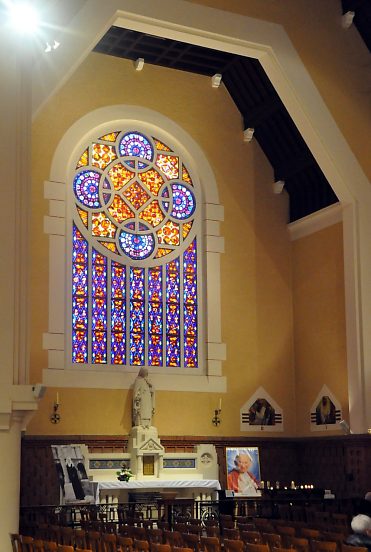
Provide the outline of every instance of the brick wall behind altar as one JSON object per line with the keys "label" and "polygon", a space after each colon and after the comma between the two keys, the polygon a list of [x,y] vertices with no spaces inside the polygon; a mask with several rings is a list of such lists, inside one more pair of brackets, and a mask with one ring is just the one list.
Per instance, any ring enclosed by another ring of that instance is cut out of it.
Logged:
{"label": "brick wall behind altar", "polygon": [[[226,480],[225,446],[259,446],[261,474],[263,481],[280,482],[281,486],[287,485],[293,480],[299,483],[310,483],[321,488],[328,488],[334,491],[338,498],[357,497],[363,496],[365,492],[371,490],[371,435],[351,435],[339,437],[316,437],[303,439],[273,438],[241,438],[175,437],[161,437],[161,442],[167,452],[192,452],[195,445],[202,443],[211,443],[216,446],[219,465],[219,478],[223,488]],[[50,447],[50,444],[85,443],[91,452],[126,452],[127,439],[115,437],[99,436],[87,436],[41,437],[25,436],[22,441],[21,490],[21,506],[49,504],[58,504],[59,500],[58,482]]]}

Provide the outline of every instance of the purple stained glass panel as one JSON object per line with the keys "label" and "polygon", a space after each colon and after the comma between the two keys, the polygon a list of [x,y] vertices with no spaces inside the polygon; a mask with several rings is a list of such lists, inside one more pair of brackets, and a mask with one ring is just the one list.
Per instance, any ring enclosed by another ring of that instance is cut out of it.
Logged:
{"label": "purple stained glass panel", "polygon": [[111,304],[111,364],[124,364],[126,361],[126,267],[113,261],[111,269],[111,293],[112,297]]}
{"label": "purple stained glass panel", "polygon": [[145,321],[144,283],[145,277],[144,269],[138,268],[131,268],[130,271],[130,349],[130,365],[144,365],[144,343]]}
{"label": "purple stained glass panel", "polygon": [[93,249],[92,252],[92,310],[91,314],[92,324],[92,363],[95,364],[107,363],[107,258]]}
{"label": "purple stained glass panel", "polygon": [[74,224],[73,228],[72,281],[72,362],[77,363],[87,363],[88,359],[88,350],[87,346],[88,338],[88,320],[87,316],[88,308],[88,288],[87,284],[88,276],[88,243]]}
{"label": "purple stained glass panel", "polygon": [[183,256],[183,279],[184,301],[184,363],[186,367],[198,367],[197,342],[198,333],[197,330],[198,326],[197,321],[197,251],[196,240],[194,240],[186,250]]}
{"label": "purple stained glass panel", "polygon": [[166,366],[180,366],[180,263],[179,258],[177,258],[166,265]]}
{"label": "purple stained glass panel", "polygon": [[162,275],[162,267],[157,267],[149,269],[148,274],[148,342],[148,364],[151,366],[160,366],[163,362],[163,315],[162,298],[163,300],[162,284],[163,280]]}

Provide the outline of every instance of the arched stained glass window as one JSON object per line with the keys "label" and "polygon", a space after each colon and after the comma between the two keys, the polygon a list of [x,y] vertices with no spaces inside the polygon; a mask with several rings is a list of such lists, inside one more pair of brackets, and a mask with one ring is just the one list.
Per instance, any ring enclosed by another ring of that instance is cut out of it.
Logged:
{"label": "arched stained glass window", "polygon": [[124,131],[115,130],[98,138],[86,146],[79,157],[73,179],[72,266],[72,362],[76,364],[197,368],[199,364],[200,291],[199,266],[200,235],[198,231],[199,192],[190,171],[181,154],[155,136],[134,130]]}

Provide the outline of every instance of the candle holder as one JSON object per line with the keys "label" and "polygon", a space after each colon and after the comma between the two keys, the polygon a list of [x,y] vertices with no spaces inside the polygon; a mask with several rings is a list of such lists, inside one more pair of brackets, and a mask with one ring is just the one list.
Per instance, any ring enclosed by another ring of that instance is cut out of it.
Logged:
{"label": "candle holder", "polygon": [[212,423],[217,427],[221,422],[220,416],[221,412],[221,411],[220,407],[219,409],[215,409],[214,413],[214,417],[212,419]]}
{"label": "candle holder", "polygon": [[56,424],[60,422],[61,417],[58,411],[60,406],[59,403],[55,402],[54,403],[53,408],[53,412],[50,417],[50,419],[51,423]]}

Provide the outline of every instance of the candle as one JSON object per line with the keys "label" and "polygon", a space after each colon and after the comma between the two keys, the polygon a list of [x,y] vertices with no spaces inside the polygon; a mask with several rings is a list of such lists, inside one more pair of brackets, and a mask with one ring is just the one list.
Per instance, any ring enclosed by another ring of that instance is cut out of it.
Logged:
{"label": "candle", "polygon": [[56,404],[60,405],[59,404],[59,394],[57,391],[56,400]]}
{"label": "candle", "polygon": [[223,399],[219,398],[219,411],[221,411],[222,405],[222,400]]}

